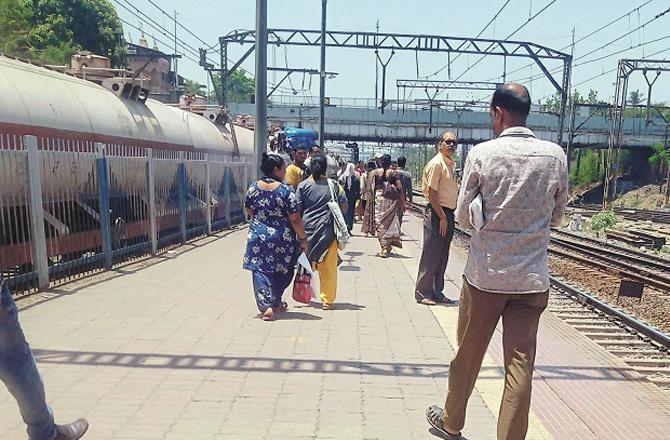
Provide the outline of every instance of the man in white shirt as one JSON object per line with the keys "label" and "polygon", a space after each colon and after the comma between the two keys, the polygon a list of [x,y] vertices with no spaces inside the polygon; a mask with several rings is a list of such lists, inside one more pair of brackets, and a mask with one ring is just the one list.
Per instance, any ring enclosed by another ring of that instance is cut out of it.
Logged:
{"label": "man in white shirt", "polygon": [[531,101],[527,89],[520,84],[507,83],[494,92],[490,110],[494,132],[500,137],[476,146],[469,152],[464,169],[455,216],[458,223],[464,228],[473,229],[469,217],[469,205],[480,193],[483,201],[484,227],[472,232],[469,255],[465,270],[459,306],[458,336],[459,348],[450,365],[448,392],[444,409],[434,405],[427,409],[428,422],[446,438],[452,440],[461,439],[460,431],[465,423],[466,407],[489,343],[500,317],[503,321],[503,345],[506,377],[497,430],[497,440],[523,440],[527,433],[538,323],[548,301],[549,279],[547,251],[551,226],[559,225],[564,217],[568,189],[567,162],[563,149],[554,143],[537,139],[526,123]]}

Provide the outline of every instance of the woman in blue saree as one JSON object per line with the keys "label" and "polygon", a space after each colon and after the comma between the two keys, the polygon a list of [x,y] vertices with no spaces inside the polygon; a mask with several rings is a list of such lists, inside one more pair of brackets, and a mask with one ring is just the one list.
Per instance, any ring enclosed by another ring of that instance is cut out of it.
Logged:
{"label": "woman in blue saree", "polygon": [[282,295],[293,279],[297,258],[300,252],[307,252],[307,239],[300,213],[300,207],[293,190],[283,182],[286,171],[284,159],[280,155],[263,153],[261,169],[264,175],[261,179],[251,184],[245,198],[245,206],[251,219],[249,229],[247,244],[243,262],[243,268],[251,271],[255,296],[261,319],[271,321],[280,313],[287,309],[287,303],[282,301]]}

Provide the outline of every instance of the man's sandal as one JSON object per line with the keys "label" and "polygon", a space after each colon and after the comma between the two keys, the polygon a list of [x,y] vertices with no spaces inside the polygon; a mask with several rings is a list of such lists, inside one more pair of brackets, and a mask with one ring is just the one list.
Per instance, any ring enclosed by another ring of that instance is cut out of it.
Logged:
{"label": "man's sandal", "polygon": [[444,413],[443,409],[435,405],[431,405],[426,411],[426,417],[428,422],[431,426],[439,435],[441,437],[446,440],[465,440],[460,433],[454,434],[449,434],[443,426],[442,422]]}

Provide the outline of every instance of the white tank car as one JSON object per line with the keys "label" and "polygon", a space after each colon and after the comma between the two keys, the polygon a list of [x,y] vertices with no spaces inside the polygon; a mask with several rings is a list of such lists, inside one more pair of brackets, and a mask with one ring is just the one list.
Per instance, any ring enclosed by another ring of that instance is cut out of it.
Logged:
{"label": "white tank car", "polygon": [[[253,155],[253,131],[240,127],[235,127],[238,149],[236,150],[228,125],[213,123],[203,116],[182,110],[142,96],[142,92],[131,95],[124,93],[122,79],[109,79],[106,87],[62,73],[12,59],[0,55],[0,149],[9,149],[8,140],[11,135],[37,135],[41,148],[45,148],[48,139],[59,139],[63,146],[56,149],[71,149],[75,143],[85,144],[90,148],[96,142],[111,144],[174,150],[202,150],[249,158]],[[76,187],[85,183],[86,179],[65,168],[57,169],[43,173],[44,187],[67,187],[71,191],[76,191]],[[16,193],[24,188],[5,188],[1,189],[5,193]],[[23,179],[8,179],[20,186]]]}

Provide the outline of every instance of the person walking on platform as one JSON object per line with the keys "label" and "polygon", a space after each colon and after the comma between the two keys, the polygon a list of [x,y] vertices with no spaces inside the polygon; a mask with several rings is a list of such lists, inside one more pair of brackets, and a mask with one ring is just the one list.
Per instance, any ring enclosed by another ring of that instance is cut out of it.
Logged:
{"label": "person walking on platform", "polygon": [[344,216],[349,233],[352,231],[354,222],[355,207],[360,195],[360,179],[356,176],[355,167],[353,163],[350,162],[346,165],[344,173],[340,176],[339,181],[340,185],[343,187],[346,195],[348,205],[350,208]]}
{"label": "person walking on platform", "polygon": [[381,250],[378,255],[383,258],[387,258],[394,247],[402,248],[402,244],[400,236],[399,212],[405,209],[404,200],[404,191],[395,170],[391,169],[392,162],[390,154],[384,154],[381,159],[382,166],[371,173],[368,178],[374,188],[376,234],[379,241]]}
{"label": "person walking on platform", "polygon": [[455,152],[457,144],[457,137],[452,131],[445,131],[440,137],[438,143],[438,152],[425,166],[422,183],[424,196],[429,203],[425,209],[423,225],[423,245],[415,290],[415,298],[417,303],[430,306],[439,303],[451,304],[454,302],[444,296],[444,277],[448,261],[451,243],[454,233],[454,214],[458,193],[458,188],[454,172],[455,163],[452,158]]}
{"label": "person walking on platform", "polygon": [[30,440],[76,440],[82,438],[87,431],[89,424],[85,419],[80,419],[70,424],[60,425],[55,424],[52,411],[46,402],[45,389],[34,358],[20,325],[18,317],[18,310],[12,297],[11,292],[2,274],[2,268],[0,265],[0,378],[17,402],[23,420],[27,426],[27,432]]}
{"label": "person walking on platform", "polygon": [[282,301],[282,295],[293,279],[294,272],[299,252],[307,250],[307,238],[300,215],[300,206],[295,194],[288,185],[282,183],[286,173],[285,161],[280,155],[263,153],[261,167],[264,177],[250,185],[245,198],[245,206],[251,219],[243,264],[243,268],[252,272],[253,287],[260,318],[266,321],[272,321],[280,313],[287,309],[287,303]]}
{"label": "person walking on platform", "polygon": [[374,183],[374,179],[369,179],[376,167],[376,164],[373,160],[367,163],[367,172],[364,177],[361,178],[361,196],[363,207],[362,233],[367,237],[375,233],[376,229],[375,216],[375,204]]}
{"label": "person walking on platform", "polygon": [[343,213],[347,213],[348,205],[345,192],[337,182],[326,177],[328,170],[328,162],[325,156],[320,155],[312,158],[310,164],[311,177],[300,183],[296,193],[298,202],[302,208],[302,214],[309,245],[309,251],[307,257],[319,274],[320,297],[324,311],[333,309],[337,291],[338,242],[335,235],[333,218],[328,203],[333,199],[333,194]]}
{"label": "person walking on platform", "polygon": [[307,144],[302,143],[297,145],[293,151],[293,158],[294,162],[287,167],[286,172],[286,183],[293,188],[293,190],[297,189],[298,184],[307,178],[309,174],[308,168],[305,162],[307,158]]}
{"label": "person walking on platform", "polygon": [[[405,170],[406,164],[406,158],[403,156],[399,156],[397,160],[398,168],[396,172],[398,176],[404,191],[405,205],[409,205],[413,202],[412,181],[412,176],[409,172]],[[399,221],[401,234],[402,236],[402,224],[405,210],[399,210]]]}
{"label": "person walking on platform", "polygon": [[[503,322],[503,347],[505,367],[505,385],[498,419],[497,436],[498,440],[523,440],[527,433],[538,323],[548,301],[549,279],[547,252],[551,226],[558,226],[564,217],[568,191],[567,159],[561,147],[551,142],[540,140],[526,126],[531,100],[527,89],[520,84],[506,83],[494,92],[490,110],[493,128],[498,138],[478,145],[469,152],[465,165],[455,218],[462,227],[473,229],[468,260],[465,269],[460,299],[457,336],[460,345],[449,369],[448,390],[444,409],[437,406],[428,407],[427,416],[430,425],[448,439],[459,439],[465,421],[466,407],[490,340],[500,318]],[[483,217],[470,218],[470,205],[475,200],[483,206]]]}

